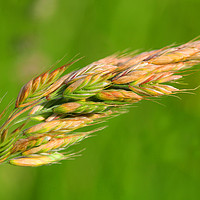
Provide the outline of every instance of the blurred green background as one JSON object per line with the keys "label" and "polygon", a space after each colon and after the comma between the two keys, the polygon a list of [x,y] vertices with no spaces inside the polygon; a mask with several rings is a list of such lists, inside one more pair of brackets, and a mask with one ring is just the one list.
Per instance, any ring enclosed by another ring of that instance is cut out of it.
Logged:
{"label": "blurred green background", "polygon": [[[109,127],[75,147],[75,149],[87,148],[81,156],[72,161],[63,161],[61,165],[56,165],[33,168],[14,167],[9,165],[0,165],[0,200],[7,200],[19,199],[24,200],[64,199],[77,200],[129,200],[133,199],[140,200],[199,200],[200,192],[200,133],[199,129],[200,113],[200,89],[195,91],[196,95],[185,94],[179,95],[182,100],[172,97],[163,98],[160,102],[163,106],[155,102],[144,101],[131,108],[130,112],[107,122]],[[16,97],[22,85],[36,74],[40,73],[49,67],[55,65],[56,61],[65,56],[58,66],[65,63],[78,54],[86,57],[74,65],[71,69],[84,66],[96,60],[125,49],[145,51],[163,47],[175,43],[179,44],[184,43],[200,35],[200,0],[88,0],[11,0],[5,1],[1,0],[0,5],[0,89],[0,97],[9,91],[1,106],[4,107],[8,102]],[[185,87],[194,88],[200,85],[199,71],[184,80],[190,84]]]}

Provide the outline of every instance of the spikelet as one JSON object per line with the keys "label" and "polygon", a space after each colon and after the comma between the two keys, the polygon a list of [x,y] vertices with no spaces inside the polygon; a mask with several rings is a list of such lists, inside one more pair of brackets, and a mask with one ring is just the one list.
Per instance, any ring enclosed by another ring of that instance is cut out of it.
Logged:
{"label": "spikelet", "polygon": [[87,125],[87,123],[91,122],[90,118],[86,117],[75,117],[77,118],[62,119],[54,120],[46,122],[41,123],[31,127],[25,130],[24,130],[23,134],[29,136],[29,135],[45,133],[52,133],[56,132],[56,133],[64,131],[66,132],[70,132],[75,129],[80,128]]}
{"label": "spikelet", "polygon": [[118,89],[113,89],[111,90],[105,90],[98,93],[97,93],[96,97],[101,100],[106,101],[111,101],[116,102],[114,101],[118,102],[118,101],[122,102],[133,103],[141,100],[143,98],[137,94],[133,92],[120,89],[116,90]]}
{"label": "spikelet", "polygon": [[16,157],[16,158],[10,160],[9,163],[13,165],[19,166],[23,166],[36,167],[49,164],[57,163],[57,162],[65,159],[70,158],[70,155],[67,156],[57,152],[53,153],[39,154],[34,155],[34,154],[32,155],[20,157]]}
{"label": "spikelet", "polygon": [[80,99],[85,99],[95,95],[97,93],[102,90],[107,86],[111,84],[111,82],[107,80],[110,78],[110,74],[106,75],[107,76],[102,76],[102,74],[98,74],[96,75],[90,75],[84,78],[79,79],[71,84],[64,90],[63,95],[65,98]]}
{"label": "spikelet", "polygon": [[[31,80],[26,84],[23,86],[17,98],[15,105],[16,109],[18,107],[23,107],[28,105],[34,102],[42,97],[47,95],[52,92],[54,92],[52,90],[50,91],[49,87],[61,76],[68,66],[72,64],[73,63],[68,63],[70,64],[64,65],[55,70],[51,72],[48,71]],[[54,90],[58,89],[55,86],[55,88]],[[56,86],[58,87],[61,85]]]}
{"label": "spikelet", "polygon": [[66,135],[58,135],[45,144],[40,145],[34,148],[32,148],[23,152],[22,151],[22,155],[27,155],[31,154],[40,153],[48,152],[52,150],[61,148],[65,148],[65,149],[74,144],[84,139],[88,134],[89,133],[79,133],[81,134],[76,134]]}
{"label": "spikelet", "polygon": [[88,114],[89,113],[100,113],[104,111],[110,107],[111,106],[102,102],[98,102],[86,101],[87,102],[81,101],[76,101],[78,102],[73,102],[62,104],[57,107],[56,106],[53,110],[53,112],[59,114],[76,113]]}

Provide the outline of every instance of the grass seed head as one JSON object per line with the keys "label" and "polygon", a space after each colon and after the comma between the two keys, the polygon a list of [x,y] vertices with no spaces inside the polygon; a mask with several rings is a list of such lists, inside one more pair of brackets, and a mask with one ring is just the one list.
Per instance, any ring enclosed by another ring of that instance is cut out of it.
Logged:
{"label": "grass seed head", "polygon": [[[52,71],[49,70],[34,78],[22,87],[17,98],[13,111],[5,121],[0,128],[0,163],[8,163],[20,166],[38,166],[55,163],[61,160],[69,158],[72,155],[65,155],[57,152],[66,149],[71,146],[88,137],[91,132],[83,133],[77,132],[80,128],[97,124],[117,115],[127,112],[128,106],[142,100],[154,98],[165,95],[171,95],[183,91],[176,88],[174,84],[184,76],[184,72],[193,66],[200,63],[200,41],[194,41],[175,47],[166,47],[161,49],[143,53],[136,55],[131,54],[121,55],[114,55],[104,58],[78,70],[63,75],[68,66],[72,64],[73,62]],[[5,113],[7,108],[0,113],[0,119]],[[29,124],[32,120],[37,120],[37,123]]]}

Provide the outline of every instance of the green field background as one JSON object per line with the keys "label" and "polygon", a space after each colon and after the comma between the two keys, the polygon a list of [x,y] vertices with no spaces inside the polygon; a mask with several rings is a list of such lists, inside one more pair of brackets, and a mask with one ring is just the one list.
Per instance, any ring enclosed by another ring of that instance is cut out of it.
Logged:
{"label": "green field background", "polygon": [[[179,94],[180,99],[173,97],[165,97],[154,102],[150,101],[142,101],[131,108],[130,112],[106,122],[110,126],[74,147],[75,151],[87,147],[82,156],[74,160],[62,161],[62,164],[34,168],[16,167],[9,165],[0,165],[0,200],[7,200],[133,200],[200,200],[200,89],[196,89],[195,94]],[[174,43],[179,44],[184,43],[200,35],[200,0],[82,0],[10,0],[6,1],[0,0],[0,96],[7,94],[1,105],[1,109],[10,101],[15,99],[22,85],[35,75],[40,73],[52,66],[60,66],[77,55],[84,58],[70,68],[70,70],[82,67],[94,61],[119,51],[132,50],[146,51],[163,47]],[[186,88],[195,88],[200,85],[200,72],[184,78],[184,82],[187,82]],[[57,64],[60,58],[64,58]]]}

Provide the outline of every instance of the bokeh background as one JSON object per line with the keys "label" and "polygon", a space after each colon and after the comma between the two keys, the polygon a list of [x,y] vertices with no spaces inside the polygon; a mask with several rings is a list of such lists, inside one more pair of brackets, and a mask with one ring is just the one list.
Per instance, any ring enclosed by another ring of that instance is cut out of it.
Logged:
{"label": "bokeh background", "polygon": [[[178,95],[181,99],[171,97],[163,98],[157,102],[144,101],[131,108],[130,112],[107,122],[109,127],[75,147],[77,149],[86,148],[82,156],[72,161],[65,161],[60,165],[47,166],[36,168],[26,168],[7,165],[0,165],[0,199],[5,200],[19,199],[24,200],[53,200],[57,199],[84,200],[129,200],[133,199],[142,200],[199,200],[200,192],[200,133],[199,129],[200,115],[200,89],[196,89],[195,95],[187,94]],[[22,85],[35,75],[56,64],[58,60],[65,56],[56,66],[62,65],[78,54],[86,57],[74,65],[71,69],[82,67],[94,61],[119,51],[127,49],[145,51],[163,47],[175,43],[179,44],[184,43],[200,35],[200,0],[82,0],[9,0],[0,2],[0,97],[9,92],[0,106],[4,107],[10,100],[16,97]],[[200,73],[198,72],[184,79],[189,83],[186,88],[194,88],[200,85]]]}

